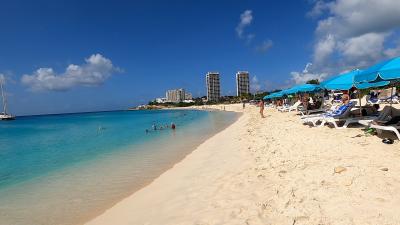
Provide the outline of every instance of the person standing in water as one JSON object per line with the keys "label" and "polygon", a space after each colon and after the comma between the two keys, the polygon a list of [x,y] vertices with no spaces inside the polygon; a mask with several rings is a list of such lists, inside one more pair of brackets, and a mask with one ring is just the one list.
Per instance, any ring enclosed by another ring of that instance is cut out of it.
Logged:
{"label": "person standing in water", "polygon": [[174,123],[171,123],[171,129],[175,130],[176,127]]}
{"label": "person standing in water", "polygon": [[260,110],[260,114],[262,118],[265,118],[264,113],[263,115],[264,107],[264,102],[262,99],[259,104]]}

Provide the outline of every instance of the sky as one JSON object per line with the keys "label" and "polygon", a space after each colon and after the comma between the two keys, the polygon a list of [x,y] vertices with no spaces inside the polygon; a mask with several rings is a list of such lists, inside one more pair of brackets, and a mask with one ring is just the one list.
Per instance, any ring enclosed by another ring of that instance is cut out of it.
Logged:
{"label": "sky", "polygon": [[85,1],[43,1],[14,1],[1,1],[0,26],[0,79],[5,80],[9,109],[15,115],[47,114],[122,109],[145,103],[157,97],[163,97],[167,89],[184,88],[195,96],[205,96],[205,74],[209,71],[218,71],[221,75],[221,89],[223,95],[235,95],[235,73],[240,70],[250,71],[252,91],[280,89],[312,79],[322,80],[339,73],[358,68],[362,69],[380,61],[400,55],[400,1],[396,0],[280,0],[213,0],[191,1],[187,0]]}

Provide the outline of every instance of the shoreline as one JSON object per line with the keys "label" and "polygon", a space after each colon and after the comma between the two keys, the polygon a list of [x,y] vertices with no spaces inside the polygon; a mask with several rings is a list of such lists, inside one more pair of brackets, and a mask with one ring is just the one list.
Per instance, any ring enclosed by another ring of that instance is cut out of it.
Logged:
{"label": "shoreline", "polygon": [[[100,216],[106,213],[117,205],[134,195],[138,192],[150,185],[170,170],[174,169],[176,165],[182,162],[183,161],[190,155],[195,151],[202,145],[210,139],[232,126],[234,124],[238,122],[243,115],[243,114],[244,113],[237,109],[233,109],[229,110],[224,110],[227,112],[233,112],[238,113],[237,118],[230,124],[226,127],[209,137],[201,143],[199,145],[195,146],[184,156],[177,161],[158,176],[152,180],[150,180],[144,184],[137,190],[136,190],[124,198],[117,202],[100,214],[98,214],[91,216],[89,220],[84,223],[84,224],[88,224]],[[212,105],[211,107],[203,108],[199,106],[179,107],[169,108],[157,109],[160,110],[190,110],[211,111],[225,111],[216,108]]]}
{"label": "shoreline", "polygon": [[[265,109],[266,119],[261,119],[255,106],[247,105],[245,111],[236,122],[208,139],[184,158],[145,187],[119,202],[99,216],[86,223],[90,225],[102,225],[111,224],[115,225],[142,224],[154,225],[199,224],[297,224],[320,224],[329,225],[366,224],[400,224],[400,197],[398,193],[400,186],[400,165],[396,162],[400,161],[399,141],[392,145],[384,145],[378,137],[365,135],[359,127],[339,130],[326,127],[318,128],[311,128],[300,123],[299,119],[295,112],[281,113],[273,109]],[[227,111],[235,106],[226,105]],[[221,105],[208,108],[219,109]],[[242,111],[241,106],[236,106],[237,110]],[[341,168],[341,172],[336,172],[336,168]]]}
{"label": "shoreline", "polygon": [[[82,224],[103,213],[120,201],[146,186],[189,154],[198,146],[209,138],[232,124],[239,118],[240,114],[232,113],[211,113],[192,110],[185,112],[165,112],[168,118],[172,118],[178,125],[177,131],[167,130],[144,136],[151,141],[145,140],[113,149],[104,154],[94,157],[90,157],[86,160],[77,162],[71,166],[61,167],[47,173],[43,173],[36,177],[18,184],[0,190],[0,211],[4,211],[0,214],[0,224],[7,224],[28,223],[33,220],[42,224]],[[134,136],[131,132],[128,136]]]}
{"label": "shoreline", "polygon": [[[203,145],[211,139],[228,129],[230,129],[234,124],[238,123],[243,116],[243,112],[239,108],[242,104],[235,104],[233,108],[225,111],[239,113],[240,114],[233,123],[217,133],[213,135],[207,139],[199,145],[195,147],[185,156],[180,160],[175,163],[161,174],[157,177],[129,195],[116,203],[102,213],[93,217],[88,221],[85,224],[89,225],[94,224],[103,224],[101,221],[103,216],[109,213],[120,205],[125,203],[125,202],[130,200],[133,196],[137,195],[136,193],[140,192],[148,187],[158,180],[163,176],[170,171],[174,169],[196,151]],[[223,110],[219,109],[220,105],[210,105],[206,107],[199,106],[179,107],[164,109],[159,110],[189,110],[224,111]],[[111,224],[115,223],[110,221],[105,223],[106,224]]]}

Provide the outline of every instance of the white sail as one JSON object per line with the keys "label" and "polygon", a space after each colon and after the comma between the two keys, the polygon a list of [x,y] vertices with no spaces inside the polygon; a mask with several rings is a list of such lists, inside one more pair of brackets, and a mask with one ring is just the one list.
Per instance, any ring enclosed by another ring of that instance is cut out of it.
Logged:
{"label": "white sail", "polygon": [[11,115],[10,116],[7,112],[7,102],[6,97],[4,92],[4,88],[3,86],[4,80],[2,79],[0,79],[0,86],[2,99],[3,107],[3,112],[4,113],[0,114],[0,120],[11,120],[15,119],[15,116]]}
{"label": "white sail", "polygon": [[3,114],[6,115],[7,113],[7,108],[6,101],[4,93],[3,85],[3,81],[4,80],[0,79],[0,84],[1,92],[3,107]]}

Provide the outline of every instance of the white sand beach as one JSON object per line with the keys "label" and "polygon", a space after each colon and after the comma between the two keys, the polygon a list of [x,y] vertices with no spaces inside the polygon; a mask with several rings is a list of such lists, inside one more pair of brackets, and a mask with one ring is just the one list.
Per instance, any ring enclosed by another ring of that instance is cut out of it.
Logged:
{"label": "white sand beach", "polygon": [[[261,119],[255,106],[247,106],[242,116],[231,126],[207,140],[185,158],[150,184],[117,204],[87,224],[92,225],[180,225],[195,224],[199,225],[234,224],[297,224],[349,225],[354,224],[400,224],[400,145],[398,141],[391,145],[382,144],[380,137],[372,136],[365,136],[361,128],[353,128],[338,130],[327,127],[311,128],[302,124],[295,112],[281,113],[271,109],[266,110],[266,118]],[[240,105],[225,105],[226,110],[243,111]]]}

